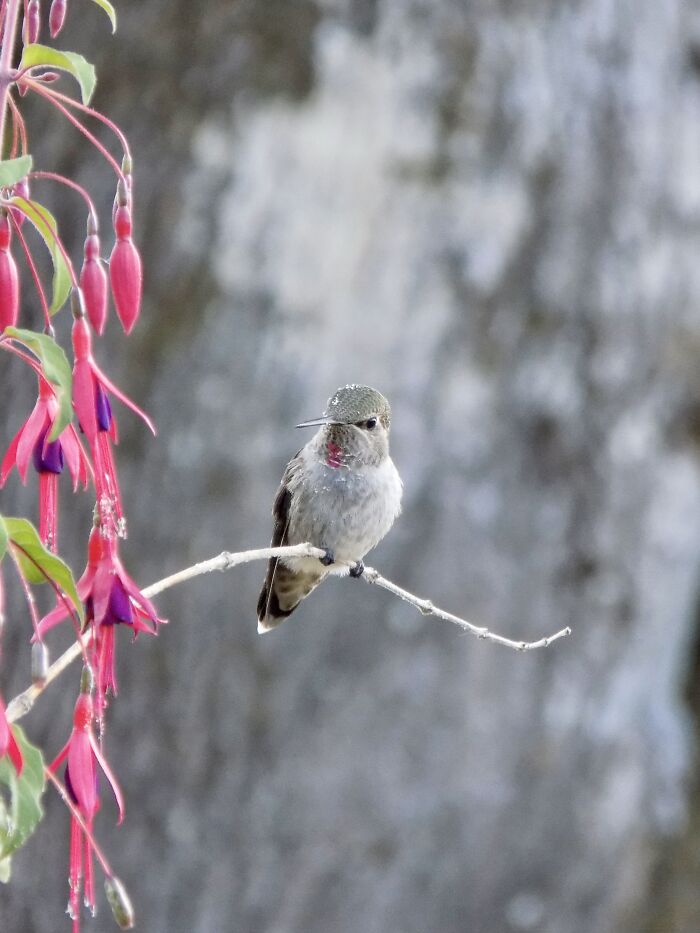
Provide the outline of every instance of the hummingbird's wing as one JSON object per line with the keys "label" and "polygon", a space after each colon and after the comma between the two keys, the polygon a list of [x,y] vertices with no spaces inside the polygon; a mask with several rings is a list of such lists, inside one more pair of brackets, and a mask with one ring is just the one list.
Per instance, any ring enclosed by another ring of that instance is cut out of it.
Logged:
{"label": "hummingbird's wing", "polygon": [[[276,558],[271,558],[268,563],[266,577],[258,599],[257,610],[259,632],[265,632],[278,625],[293,612],[299,602],[313,590],[328,572],[319,565],[318,571],[301,571],[293,570]],[[289,543],[288,536],[292,495],[289,486],[289,481],[295,470],[301,466],[299,451],[287,466],[273,504],[273,530],[271,547],[283,546]]]}
{"label": "hummingbird's wing", "polygon": [[[299,455],[300,450],[287,466],[273,504],[272,512],[273,518],[273,529],[271,543],[271,548],[288,544],[289,513],[291,498],[291,493],[288,487],[288,482],[294,463]],[[271,558],[268,563],[266,577],[258,600],[257,611],[259,626],[266,623],[271,617],[276,618],[281,614],[279,606],[272,605],[274,593],[274,582],[279,562],[279,558]]]}

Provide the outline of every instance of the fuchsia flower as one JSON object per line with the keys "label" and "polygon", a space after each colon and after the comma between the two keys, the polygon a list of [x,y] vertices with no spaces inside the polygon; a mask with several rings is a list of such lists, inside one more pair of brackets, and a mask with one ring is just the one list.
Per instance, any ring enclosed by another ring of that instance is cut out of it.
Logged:
{"label": "fuchsia flower", "polygon": [[[72,732],[66,744],[48,768],[53,774],[65,760],[65,787],[90,833],[100,804],[98,785],[98,766],[106,776],[116,799],[119,812],[118,823],[122,822],[124,809],[120,789],[101,751],[93,731],[94,709],[90,692],[91,680],[90,673],[85,671],[81,684],[81,691],[74,707]],[[79,929],[79,920],[81,887],[86,906],[95,912],[94,876],[91,844],[76,817],[71,816],[69,885],[70,889],[68,912],[74,922],[74,930]]]}
{"label": "fuchsia flower", "polygon": [[102,521],[106,523],[116,518],[116,531],[120,532],[123,522],[123,511],[110,440],[117,442],[117,426],[112,414],[108,393],[113,394],[128,407],[141,417],[155,435],[155,428],[149,417],[113,384],[97,365],[92,354],[92,337],[82,310],[74,307],[75,320],[73,325],[72,338],[75,360],[73,372],[73,405],[81,427],[89,442],[93,457],[98,507]]}
{"label": "fuchsia flower", "polygon": [[58,413],[59,405],[51,385],[43,376],[39,376],[39,397],[30,415],[14,437],[0,466],[0,487],[4,485],[12,469],[16,466],[22,482],[26,483],[27,471],[31,460],[40,478],[40,537],[48,547],[56,547],[58,509],[57,486],[58,478],[66,462],[73,481],[73,490],[77,489],[79,482],[86,489],[91,469],[74,426],[69,424],[54,441],[48,440]]}
{"label": "fuchsia flower", "polygon": [[21,774],[23,767],[23,757],[6,716],[5,705],[0,695],[0,759],[8,754],[18,776]]}
{"label": "fuchsia flower", "polygon": [[[93,639],[89,648],[97,682],[97,705],[100,718],[106,704],[106,694],[117,694],[114,638],[115,624],[130,625],[135,637],[141,632],[156,634],[158,625],[162,623],[152,602],[146,598],[124,568],[118,554],[118,539],[113,536],[104,537],[99,527],[94,527],[90,535],[87,566],[77,585],[78,594],[86,608],[87,621],[93,632]],[[64,604],[59,604],[40,621],[38,631],[40,637],[68,616],[68,611]]]}
{"label": "fuchsia flower", "polygon": [[16,326],[19,310],[19,282],[17,266],[10,250],[11,230],[8,215],[4,210],[0,214],[0,332],[8,326]]}
{"label": "fuchsia flower", "polygon": [[128,195],[120,196],[113,220],[115,233],[117,238],[110,257],[109,266],[111,287],[117,314],[125,332],[129,335],[139,317],[142,292],[142,268],[140,256],[131,236],[132,228],[131,212],[128,203]]}

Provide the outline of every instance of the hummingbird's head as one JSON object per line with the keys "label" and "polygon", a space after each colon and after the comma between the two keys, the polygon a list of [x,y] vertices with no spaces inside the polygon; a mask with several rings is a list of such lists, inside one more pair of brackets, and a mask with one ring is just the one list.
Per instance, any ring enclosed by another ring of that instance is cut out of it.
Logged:
{"label": "hummingbird's head", "polygon": [[301,424],[296,427],[320,426],[319,439],[331,452],[328,462],[334,466],[333,460],[337,460],[339,466],[343,463],[379,463],[389,454],[389,437],[391,418],[391,410],[388,402],[383,395],[371,387],[353,384],[339,388],[329,399],[323,416]]}

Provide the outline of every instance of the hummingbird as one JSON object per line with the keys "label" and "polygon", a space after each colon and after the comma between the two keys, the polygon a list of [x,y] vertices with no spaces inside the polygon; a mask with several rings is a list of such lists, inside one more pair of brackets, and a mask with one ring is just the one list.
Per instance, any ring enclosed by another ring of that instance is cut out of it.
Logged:
{"label": "hummingbird", "polygon": [[270,559],[257,607],[259,634],[278,626],[330,573],[360,576],[364,570],[363,557],[387,534],[401,510],[402,482],[389,453],[391,414],[389,403],[379,391],[365,385],[345,385],[332,395],[322,416],[299,424],[296,428],[319,427],[318,431],[287,465],[272,510],[274,522],[271,546],[290,545],[307,542],[325,551],[323,558]]}

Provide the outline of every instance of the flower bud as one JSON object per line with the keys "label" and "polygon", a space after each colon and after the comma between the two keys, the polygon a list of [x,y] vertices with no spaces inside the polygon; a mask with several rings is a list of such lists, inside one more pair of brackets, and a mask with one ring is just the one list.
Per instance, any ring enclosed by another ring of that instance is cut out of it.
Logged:
{"label": "flower bud", "polygon": [[32,646],[31,651],[31,671],[32,683],[36,686],[43,687],[46,682],[49,665],[49,654],[48,649],[44,642],[40,641],[36,641]]}
{"label": "flower bud", "polygon": [[51,4],[49,16],[49,25],[51,38],[55,38],[60,32],[63,27],[65,19],[67,7],[67,0],[54,0]]}
{"label": "flower bud", "polygon": [[100,249],[99,238],[96,233],[88,235],[85,241],[84,252],[84,261],[80,275],[80,284],[88,317],[95,332],[100,335],[104,332],[107,316],[108,303],[107,286],[107,276],[99,256]]}
{"label": "flower bud", "polygon": [[119,206],[114,216],[114,227],[117,238],[110,259],[109,266],[111,287],[117,314],[126,334],[130,333],[139,315],[142,291],[142,269],[140,256],[131,238],[131,216],[128,206]]}
{"label": "flower bud", "polygon": [[24,44],[32,44],[38,41],[40,30],[40,5],[39,0],[29,0],[24,20],[23,39]]}
{"label": "flower bud", "polygon": [[11,231],[8,215],[4,211],[0,216],[0,333],[8,326],[16,326],[19,310],[19,281],[16,263],[9,250]]}
{"label": "flower bud", "polygon": [[129,930],[133,928],[135,919],[134,912],[128,893],[121,880],[115,876],[105,877],[105,893],[115,921],[121,930]]}

